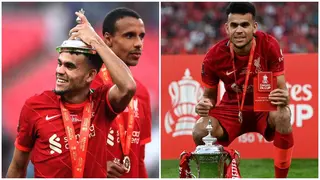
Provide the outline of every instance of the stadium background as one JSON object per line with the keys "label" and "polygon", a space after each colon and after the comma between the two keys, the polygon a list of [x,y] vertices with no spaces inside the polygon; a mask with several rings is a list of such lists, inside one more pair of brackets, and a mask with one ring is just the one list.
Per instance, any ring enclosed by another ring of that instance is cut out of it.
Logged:
{"label": "stadium background", "polygon": [[[84,8],[86,16],[98,34],[102,36],[102,26],[103,20],[107,12],[117,7],[126,7],[134,9],[141,15],[146,27],[146,35],[143,53],[138,66],[132,69],[134,76],[142,82],[148,89],[151,97],[152,115],[152,142],[146,146],[146,166],[150,177],[159,178],[159,118],[158,105],[159,99],[158,92],[159,32],[159,2],[145,3],[132,2],[92,3],[72,3],[58,2],[54,3],[44,2],[30,2],[26,3],[16,2],[3,2],[2,7],[2,95],[2,177],[5,177],[10,162],[12,158],[17,125],[21,108],[27,98],[37,93],[47,90],[53,89],[55,82],[55,70],[57,63],[58,54],[55,50],[55,47],[61,45],[63,41],[67,39],[69,30],[76,25],[74,12]],[[27,177],[33,177],[33,168],[31,162],[28,167]]]}
{"label": "stadium background", "polygon": [[[200,82],[201,64],[205,54],[212,45],[226,37],[224,25],[227,19],[225,9],[228,3],[222,2],[191,2],[183,3],[161,2],[161,9],[161,111],[161,177],[178,177],[178,160],[180,153],[184,150],[192,152],[195,148],[191,135],[192,128],[197,117],[194,111],[195,104],[199,99],[203,90]],[[276,37],[279,42],[285,57],[286,78],[290,96],[290,108],[292,112],[292,122],[294,130],[295,144],[291,169],[288,177],[318,177],[318,44],[318,2],[312,2],[255,2],[258,25],[258,29],[266,32]],[[240,165],[242,177],[273,177],[272,144],[265,141],[262,137],[255,133],[248,133],[233,141],[231,147],[240,151],[242,158]],[[224,92],[220,85],[220,96]]]}

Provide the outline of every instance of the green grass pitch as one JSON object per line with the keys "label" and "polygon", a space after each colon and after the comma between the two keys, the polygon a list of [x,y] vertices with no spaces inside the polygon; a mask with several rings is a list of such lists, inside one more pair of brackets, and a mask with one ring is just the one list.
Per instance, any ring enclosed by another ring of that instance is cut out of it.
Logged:
{"label": "green grass pitch", "polygon": [[[274,174],[273,161],[272,159],[241,159],[240,164],[240,171],[242,178],[274,178]],[[293,159],[291,165],[288,176],[288,178],[318,178],[318,159]],[[179,178],[179,160],[161,160],[161,178]],[[194,173],[196,172],[192,168],[192,172]]]}

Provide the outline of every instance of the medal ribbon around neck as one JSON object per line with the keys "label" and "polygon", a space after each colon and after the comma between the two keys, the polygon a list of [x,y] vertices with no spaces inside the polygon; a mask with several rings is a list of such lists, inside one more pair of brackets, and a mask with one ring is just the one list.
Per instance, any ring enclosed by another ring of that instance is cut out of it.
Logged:
{"label": "medal ribbon around neck", "polygon": [[[242,114],[245,98],[248,85],[249,75],[250,75],[253,58],[256,45],[256,42],[254,38],[252,40],[252,44],[250,52],[249,58],[246,75],[245,79],[245,83],[244,85],[242,98],[241,105],[240,104],[240,96],[238,92],[235,94],[237,94],[237,98],[239,111],[239,122],[242,123]],[[234,75],[236,86],[237,84],[236,71],[235,62],[234,51],[234,47],[233,43],[230,42],[230,51],[233,64]]]}
{"label": "medal ribbon around neck", "polygon": [[79,142],[78,143],[75,134],[75,132],[71,117],[70,116],[70,112],[67,110],[60,99],[60,106],[62,114],[62,117],[69,146],[70,156],[71,154],[72,170],[72,176],[75,178],[82,178],[83,176],[86,159],[86,154],[88,145],[89,137],[89,131],[91,120],[92,111],[91,102],[91,96],[90,94],[89,102],[86,103],[83,110],[83,115],[81,125]]}
{"label": "medal ribbon around neck", "polygon": [[118,125],[120,137],[120,141],[124,157],[124,162],[125,164],[125,161],[129,161],[128,163],[129,163],[128,165],[124,164],[126,168],[127,168],[127,173],[128,173],[130,169],[130,160],[129,155],[131,146],[132,134],[134,127],[134,116],[133,103],[133,99],[131,99],[131,100],[128,107],[128,118],[127,127],[127,131],[125,134],[124,122],[124,118],[122,114],[122,113],[117,116],[116,119]]}
{"label": "medal ribbon around neck", "polygon": [[99,73],[100,76],[103,81],[104,85],[105,84],[112,82],[112,79],[110,77],[106,67],[105,64],[103,64]]}
{"label": "medal ribbon around neck", "polygon": [[[118,125],[119,130],[121,147],[123,152],[124,158],[130,162],[130,160],[129,155],[131,146],[132,134],[134,127],[134,107],[133,98],[132,98],[129,104],[128,109],[128,116],[127,133],[125,133],[123,113],[118,114],[116,118],[116,121]],[[99,74],[105,84],[112,82],[112,80],[104,64],[103,65]],[[130,169],[130,165],[129,163],[129,167],[126,167],[129,172]]]}
{"label": "medal ribbon around neck", "polygon": [[129,110],[128,117],[127,132],[125,133],[124,123],[124,119],[122,115],[123,114],[119,114],[116,119],[117,122],[119,127],[120,139],[121,144],[124,156],[128,156],[130,151],[132,135],[133,130],[134,126],[134,122],[133,105],[133,99],[132,99],[129,104],[128,108]]}

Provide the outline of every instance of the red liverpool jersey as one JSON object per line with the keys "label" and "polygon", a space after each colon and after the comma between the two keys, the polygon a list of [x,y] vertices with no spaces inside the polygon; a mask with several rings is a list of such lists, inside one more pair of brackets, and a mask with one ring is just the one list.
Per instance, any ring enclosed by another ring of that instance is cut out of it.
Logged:
{"label": "red liverpool jersey", "polygon": [[[134,128],[132,134],[130,153],[129,155],[131,162],[131,168],[130,172],[122,175],[121,178],[142,178],[147,176],[144,164],[144,148],[143,146],[151,141],[151,114],[150,99],[149,94],[146,88],[136,79],[135,79],[137,87],[136,92],[133,98],[134,104]],[[120,142],[120,136],[117,122],[115,120],[111,125],[107,138],[107,161],[117,161],[121,163],[123,158],[123,154]],[[100,76],[97,76],[93,82],[91,88],[99,87],[103,82]],[[128,108],[121,113],[124,118],[124,128],[127,129],[128,112]]]}
{"label": "red liverpool jersey", "polygon": [[[236,93],[237,89],[243,90],[249,57],[249,53],[247,56],[240,56],[235,54],[235,71],[233,68],[233,64],[230,51],[229,44],[229,39],[226,39],[219,42],[210,49],[207,53],[203,62],[202,67],[202,80],[207,87],[212,87],[218,85],[220,79],[223,82],[226,90],[221,102],[222,104],[237,105],[237,98]],[[273,72],[273,75],[276,76],[284,74],[284,60],[282,52],[276,39],[273,37],[263,32],[259,31],[255,33],[256,47],[254,53],[252,65],[247,89],[247,93],[245,99],[245,105],[253,106],[253,78],[261,71],[269,71]],[[236,74],[236,78],[237,82],[235,80],[234,73]],[[240,92],[240,99],[242,95]]]}
{"label": "red liverpool jersey", "polygon": [[[34,165],[35,173],[35,177],[54,178],[68,178],[72,177],[72,173],[71,160],[67,138],[62,118],[58,96],[53,91],[46,91],[39,95],[36,95],[28,99],[22,109],[19,122],[18,134],[16,140],[15,145],[17,149],[28,152],[32,151],[31,156],[31,160]],[[106,99],[108,90],[111,87],[103,86],[92,93],[92,100],[93,106],[89,136],[86,161],[84,171],[84,177],[106,177],[106,150],[105,145],[107,128],[116,115],[110,110]],[[78,140],[80,136],[80,128],[83,108],[86,102],[76,105],[64,103],[65,107],[70,111],[70,115],[73,122],[76,136]]]}

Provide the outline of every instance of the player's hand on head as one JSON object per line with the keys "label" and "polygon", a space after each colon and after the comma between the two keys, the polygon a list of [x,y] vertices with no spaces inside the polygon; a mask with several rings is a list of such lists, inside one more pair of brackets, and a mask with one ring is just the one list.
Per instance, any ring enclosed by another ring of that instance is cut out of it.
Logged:
{"label": "player's hand on head", "polygon": [[89,21],[88,20],[84,14],[79,12],[75,12],[76,15],[80,18],[81,22],[81,24],[89,24],[90,25]]}
{"label": "player's hand on head", "polygon": [[213,106],[210,100],[211,99],[206,98],[202,98],[198,103],[195,108],[196,113],[201,117],[207,117],[209,114],[209,112]]}
{"label": "player's hand on head", "polygon": [[277,88],[270,92],[269,96],[269,100],[270,100],[272,104],[281,106],[285,106],[288,105],[289,101],[289,94],[287,90]]}
{"label": "player's hand on head", "polygon": [[125,172],[125,170],[122,164],[120,164],[110,161],[108,161],[107,164],[107,177],[110,178],[118,178],[122,176]]}
{"label": "player's hand on head", "polygon": [[76,11],[76,15],[81,19],[81,24],[79,24],[70,30],[69,33],[70,36],[69,39],[74,39],[79,38],[87,44],[92,45],[92,42],[98,38],[100,38],[91,25],[87,19],[84,14],[77,12]]}

